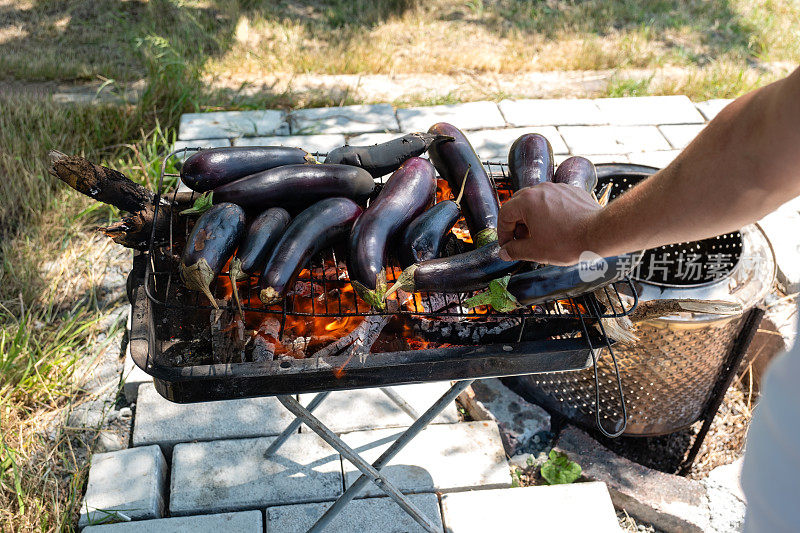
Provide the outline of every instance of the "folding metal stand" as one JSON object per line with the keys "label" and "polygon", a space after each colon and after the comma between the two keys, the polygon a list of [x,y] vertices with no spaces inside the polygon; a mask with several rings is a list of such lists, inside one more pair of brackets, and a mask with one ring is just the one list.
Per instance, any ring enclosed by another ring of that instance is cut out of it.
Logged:
{"label": "folding metal stand", "polygon": [[324,401],[330,392],[321,392],[314,397],[307,407],[302,406],[294,397],[287,395],[277,396],[278,400],[296,417],[268,448],[264,456],[268,458],[274,454],[290,436],[296,432],[301,424],[305,424],[362,472],[360,476],[317,521],[307,533],[317,533],[322,531],[367,484],[370,480],[388,495],[426,531],[433,533],[441,531],[429,518],[379,472],[393,458],[451,403],[475,380],[463,380],[456,383],[422,415],[418,415],[411,406],[391,389],[380,388],[397,406],[417,420],[407,430],[403,432],[375,462],[370,464],[311,413]]}

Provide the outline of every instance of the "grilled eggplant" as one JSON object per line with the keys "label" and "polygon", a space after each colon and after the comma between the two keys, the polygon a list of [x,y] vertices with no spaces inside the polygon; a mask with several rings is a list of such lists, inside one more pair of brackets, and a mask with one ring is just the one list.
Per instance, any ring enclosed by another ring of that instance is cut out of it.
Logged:
{"label": "grilled eggplant", "polygon": [[554,160],[552,148],[549,142],[544,136],[537,134],[525,134],[518,138],[512,145],[509,151],[508,161],[509,167],[509,176],[512,190],[517,191],[540,183],[553,181],[554,172]]}
{"label": "grilled eggplant", "polygon": [[445,140],[438,136],[428,133],[411,133],[384,143],[368,146],[342,146],[331,151],[325,159],[325,163],[350,165],[360,167],[368,171],[375,179],[391,173],[398,169],[409,158],[422,155],[436,139]]}
{"label": "grilled eggplant", "polygon": [[597,184],[597,174],[593,163],[587,159],[579,156],[574,156],[565,160],[559,165],[554,174],[553,179],[553,183],[564,183],[584,189],[589,193],[592,193]]}

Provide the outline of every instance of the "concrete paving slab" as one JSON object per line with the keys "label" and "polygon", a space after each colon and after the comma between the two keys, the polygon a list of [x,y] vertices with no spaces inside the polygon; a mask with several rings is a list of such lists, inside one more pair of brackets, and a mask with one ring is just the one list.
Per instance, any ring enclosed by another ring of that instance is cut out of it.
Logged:
{"label": "concrete paving slab", "polygon": [[659,127],[661,131],[673,148],[680,150],[684,148],[704,129],[705,125],[703,124],[683,124],[679,125],[663,125]]}
{"label": "concrete paving slab", "polygon": [[369,133],[352,136],[348,138],[347,143],[350,146],[370,146],[383,143],[400,137],[404,134],[396,132],[392,132],[390,133]]}
{"label": "concrete paving slab", "polygon": [[605,118],[593,100],[587,99],[530,99],[514,100],[508,99],[500,102],[499,107],[507,122],[514,126],[573,125],[598,125],[607,123]]}
{"label": "concrete paving slab", "polygon": [[695,103],[696,108],[701,112],[705,119],[709,121],[716,117],[717,114],[734,100],[732,99],[714,99]]}
{"label": "concrete paving slab", "polygon": [[105,453],[98,453],[92,456],[86,493],[80,510],[79,527],[128,519],[137,520],[159,518],[163,517],[167,470],[167,465],[159,446],[148,446]]}
{"label": "concrete paving slab", "polygon": [[706,491],[701,483],[684,477],[668,474],[650,469],[614,454],[583,432],[569,425],[559,436],[556,449],[565,453],[582,467],[584,477],[592,480],[605,482],[615,506],[623,509],[636,519],[653,525],[657,530],[694,532],[709,531],[709,513]]}
{"label": "concrete paving slab", "polygon": [[401,131],[408,132],[428,131],[431,126],[439,122],[448,122],[463,130],[473,130],[505,127],[506,123],[498,107],[494,102],[481,101],[457,104],[407,108],[397,110],[397,117],[400,123]]}
{"label": "concrete paving slab", "polygon": [[176,445],[173,452],[169,510],[173,516],[204,513],[213,513],[261,508],[274,505],[333,500],[342,493],[342,474],[340,456],[314,433],[292,435],[274,456],[268,459],[264,454],[274,437],[181,444]]}
{"label": "concrete paving slab", "polygon": [[278,435],[294,418],[274,397],[255,398],[187,404],[177,404],[164,399],[155,389],[153,383],[140,384],[133,437],[133,446],[159,444],[167,454],[175,444],[182,442]]}
{"label": "concrete paving slab", "polygon": [[289,134],[288,126],[284,112],[276,110],[260,110],[256,111],[234,111],[203,113],[192,113],[182,114],[179,131],[179,140],[213,139],[218,138],[234,138],[232,137],[284,134]]}
{"label": "concrete paving slab", "polygon": [[153,383],[153,378],[138,367],[134,362],[130,353],[130,343],[128,343],[123,367],[122,380],[123,394],[128,402],[133,403],[137,401],[139,386],[144,383]]}
{"label": "concrete paving slab", "polygon": [[[348,504],[329,526],[328,530],[338,533],[408,533],[424,531],[398,504],[386,497],[355,500]],[[267,532],[272,533],[295,533],[308,530],[315,522],[331,506],[332,502],[273,507],[267,509]],[[435,494],[416,494],[409,496],[409,500],[414,504],[441,529],[442,523],[438,499]]]}
{"label": "concrete paving slab", "polygon": [[681,152],[681,150],[664,150],[660,151],[637,152],[629,154],[629,159],[631,163],[652,166],[658,168],[663,168],[670,164]]}
{"label": "concrete paving slab", "polygon": [[[497,425],[493,420],[431,426],[421,433],[398,454],[381,472],[401,491],[410,493],[431,492],[446,492],[487,488],[509,487],[511,483],[510,473]],[[401,433],[404,428],[349,433],[341,437],[371,464]],[[346,484],[351,485],[361,474],[349,461],[343,460]],[[359,496],[376,496],[384,494],[375,484],[369,484]]]}
{"label": "concrete paving slab", "polygon": [[595,102],[603,115],[607,124],[618,125],[685,124],[701,124],[706,121],[689,98],[684,95],[672,95],[670,96],[659,96],[608,98],[596,99]]}
{"label": "concrete paving slab", "polygon": [[551,144],[554,154],[568,154],[568,148],[555,127],[551,126],[535,127],[482,130],[467,133],[467,137],[475,150],[482,160],[507,161],[509,150],[514,141],[522,135],[528,133],[537,133],[546,137]]}
{"label": "concrete paving slab", "polygon": [[563,485],[544,486],[476,491],[442,495],[442,505],[446,533],[484,533],[490,531],[528,531],[527,520],[535,521],[535,530],[546,532],[570,532],[617,533],[621,531],[606,485],[599,482]]}
{"label": "concrete paving slab", "polygon": [[576,155],[625,153],[664,150],[668,150],[672,148],[657,127],[652,126],[564,126],[557,129],[569,148],[571,153]]}
{"label": "concrete paving slab", "polygon": [[302,109],[290,113],[288,119],[291,125],[291,133],[295,135],[322,134],[357,134],[361,133],[398,131],[399,127],[395,116],[393,107],[389,104],[378,104],[376,105],[356,105],[337,107]]}
{"label": "concrete paving slab", "polygon": [[[407,426],[414,422],[413,418],[394,403],[379,388],[332,392],[313,414],[335,432],[342,433],[359,430]],[[426,410],[450,388],[450,382],[438,382],[390,387],[420,414]],[[452,403],[434,420],[434,424],[458,422],[459,418],[455,403]],[[299,399],[305,406],[315,395],[313,394],[302,394]],[[304,426],[300,432],[309,431]]]}
{"label": "concrete paving slab", "polygon": [[121,523],[86,527],[82,533],[200,533],[204,532],[223,533],[263,533],[263,520],[261,511],[245,511],[247,512],[228,513],[209,515],[167,518],[163,519]]}
{"label": "concrete paving slab", "polygon": [[324,134],[322,135],[303,135],[281,136],[257,137],[247,137],[234,139],[234,146],[277,146],[298,147],[303,149],[310,153],[326,153],[345,144],[345,136],[340,134]]}
{"label": "concrete paving slab", "polygon": [[798,258],[800,251],[800,214],[791,209],[780,208],[761,219],[758,223],[766,234],[774,250],[777,266],[777,277],[782,290],[787,294],[793,294],[800,291],[800,262]]}
{"label": "concrete paving slab", "polygon": [[214,148],[227,147],[231,146],[231,140],[227,138],[218,138],[216,139],[212,139],[182,140],[176,141],[173,146],[173,150],[180,150],[186,148],[205,148],[203,149]]}

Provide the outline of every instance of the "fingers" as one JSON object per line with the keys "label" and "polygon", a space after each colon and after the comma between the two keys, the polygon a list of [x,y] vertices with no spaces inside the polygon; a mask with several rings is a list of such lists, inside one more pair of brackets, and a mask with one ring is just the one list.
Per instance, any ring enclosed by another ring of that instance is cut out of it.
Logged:
{"label": "fingers", "polygon": [[525,215],[526,211],[529,207],[530,201],[527,199],[527,195],[515,195],[501,206],[499,213],[498,224],[498,239],[501,246],[514,238],[515,230],[518,224],[526,225]]}
{"label": "fingers", "polygon": [[533,239],[527,238],[529,239],[511,240],[502,245],[499,252],[499,257],[505,261],[522,260],[527,260],[531,261],[536,260],[535,252],[536,250],[536,246]]}

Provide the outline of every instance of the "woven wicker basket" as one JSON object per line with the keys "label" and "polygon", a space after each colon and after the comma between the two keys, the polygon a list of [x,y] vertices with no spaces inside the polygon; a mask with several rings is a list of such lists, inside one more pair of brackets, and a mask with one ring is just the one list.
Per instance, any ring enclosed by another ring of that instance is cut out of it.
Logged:
{"label": "woven wicker basket", "polygon": [[[682,313],[636,323],[633,331],[640,341],[632,345],[616,343],[613,348],[619,366],[628,419],[625,436],[650,436],[671,433],[692,424],[702,415],[722,366],[741,328],[744,314],[728,316]],[[725,278],[709,283],[676,285],[638,278],[635,283],[641,301],[663,298],[684,298],[728,300],[738,301],[746,311],[761,301],[774,282],[775,266],[773,253],[763,232],[755,226],[749,226],[739,232],[715,239],[682,245],[683,249],[699,250],[707,253],[720,249],[734,252],[734,260],[728,266]],[[514,388],[543,406],[587,427],[595,427],[595,381],[593,369],[571,372],[560,372],[512,378]],[[610,354],[605,350],[598,355],[598,371],[600,399],[600,418],[605,429],[620,427],[622,418],[616,376]],[[629,186],[656,170],[625,165],[598,166],[599,181],[618,180],[622,175]],[[676,247],[668,247],[661,250],[675,251]]]}

